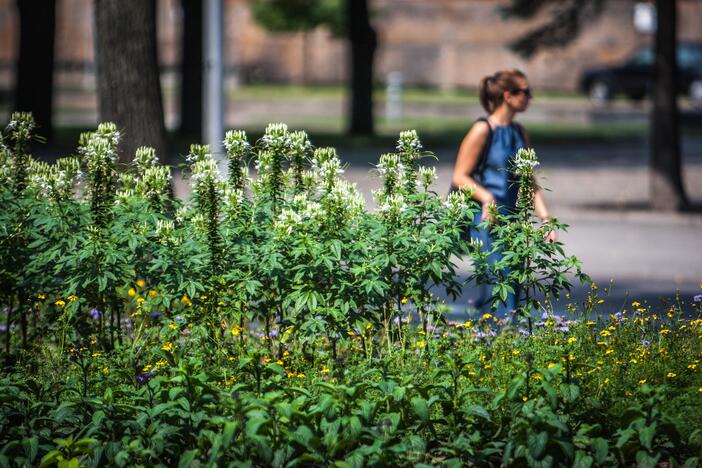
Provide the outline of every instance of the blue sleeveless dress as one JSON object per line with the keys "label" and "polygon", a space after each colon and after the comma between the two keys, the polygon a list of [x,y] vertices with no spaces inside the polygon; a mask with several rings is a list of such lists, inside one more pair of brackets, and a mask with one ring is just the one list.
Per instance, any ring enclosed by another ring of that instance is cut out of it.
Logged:
{"label": "blue sleeveless dress", "polygon": [[[522,134],[516,124],[505,126],[492,126],[493,133],[491,144],[482,174],[476,176],[477,181],[494,195],[500,214],[512,214],[516,206],[518,187],[517,180],[511,170],[512,160],[520,148],[527,147]],[[474,305],[480,312],[487,312],[492,286],[488,285],[482,285],[479,297]],[[496,311],[498,315],[502,316],[516,309],[519,291],[514,285],[516,294],[507,296],[506,304],[500,303]],[[480,239],[483,243],[483,250],[491,250],[492,239],[487,229],[471,229],[471,239]],[[502,258],[501,253],[497,252],[490,255],[487,259],[492,263],[496,262]],[[476,226],[481,223],[482,212],[477,212],[473,221]]]}

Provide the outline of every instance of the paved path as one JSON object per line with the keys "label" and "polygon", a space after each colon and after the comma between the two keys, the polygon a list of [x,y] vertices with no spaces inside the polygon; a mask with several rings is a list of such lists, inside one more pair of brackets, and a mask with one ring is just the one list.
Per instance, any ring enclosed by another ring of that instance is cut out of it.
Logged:
{"label": "paved path", "polygon": [[[646,208],[648,197],[648,172],[646,162],[645,141],[612,147],[595,146],[587,148],[546,147],[539,151],[542,161],[540,169],[542,185],[551,189],[545,194],[551,213],[570,226],[569,231],[559,234],[567,253],[575,255],[582,261],[584,269],[601,288],[613,281],[610,295],[603,308],[613,312],[632,299],[659,304],[672,297],[679,291],[687,301],[702,291],[698,286],[702,280],[702,212],[683,214],[654,213]],[[702,203],[702,142],[693,140],[685,143],[685,184],[689,197],[699,207]],[[368,175],[369,162],[360,161],[360,155],[351,152],[352,165],[348,167],[345,175],[357,184],[371,204],[370,192],[380,186],[380,181]],[[437,150],[439,159],[437,189],[440,193],[448,187],[452,168],[453,149]],[[455,304],[457,311],[475,294],[468,290]],[[573,300],[582,301],[588,288],[574,290]],[[470,271],[469,264],[461,262],[460,274],[465,277]]]}

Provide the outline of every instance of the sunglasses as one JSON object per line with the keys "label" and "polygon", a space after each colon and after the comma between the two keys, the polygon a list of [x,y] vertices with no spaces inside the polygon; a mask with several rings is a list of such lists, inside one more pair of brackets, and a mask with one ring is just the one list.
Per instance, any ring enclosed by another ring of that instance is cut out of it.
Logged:
{"label": "sunglasses", "polygon": [[528,87],[526,88],[520,88],[509,91],[514,95],[518,95],[523,93],[527,98],[531,98],[532,97],[532,93],[530,88]]}

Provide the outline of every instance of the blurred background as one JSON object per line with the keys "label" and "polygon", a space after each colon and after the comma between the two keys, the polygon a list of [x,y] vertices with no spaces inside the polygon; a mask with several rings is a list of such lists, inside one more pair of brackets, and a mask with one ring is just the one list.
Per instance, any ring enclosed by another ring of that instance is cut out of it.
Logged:
{"label": "blurred background", "polygon": [[[135,147],[146,144],[156,147],[163,162],[181,164],[190,143],[215,141],[222,128],[243,128],[256,140],[269,122],[281,122],[309,132],[316,146],[333,145],[348,164],[346,176],[358,184],[372,207],[372,191],[381,184],[368,173],[380,153],[393,151],[398,131],[415,127],[428,150],[435,152],[438,175],[435,191],[446,193],[458,145],[474,120],[485,113],[478,104],[477,87],[480,78],[503,68],[519,68],[527,74],[535,97],[529,110],[520,116],[541,159],[541,181],[551,213],[572,226],[560,238],[602,289],[612,282],[605,305],[615,311],[631,300],[657,302],[673,300],[677,290],[686,301],[702,292],[702,47],[702,1],[570,0],[0,0],[0,125],[8,121],[12,110],[33,111],[47,143],[34,147],[35,155],[48,160],[73,153],[80,133],[104,120],[114,120],[124,132],[123,161],[129,163]],[[187,187],[175,173],[175,194],[187,196]],[[589,288],[578,288],[573,297],[581,301]],[[470,300],[470,292],[456,304]]]}

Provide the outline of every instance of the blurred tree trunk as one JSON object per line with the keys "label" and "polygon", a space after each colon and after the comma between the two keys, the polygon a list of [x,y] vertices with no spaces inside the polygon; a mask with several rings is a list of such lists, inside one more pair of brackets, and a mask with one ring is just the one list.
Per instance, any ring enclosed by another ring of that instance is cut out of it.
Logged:
{"label": "blurred tree trunk", "polygon": [[143,145],[154,147],[162,161],[167,160],[164,118],[157,57],[156,18],[156,0],[95,0],[97,81],[100,121],[113,121],[122,133],[120,158],[124,162],[132,161],[136,148]]}
{"label": "blurred tree trunk", "polygon": [[650,174],[651,204],[654,209],[672,211],[684,209],[688,204],[681,177],[681,157],[680,148],[679,113],[677,103],[677,87],[676,26],[676,0],[656,0],[657,28],[655,38],[655,78],[653,92],[653,106],[651,116],[651,170]]}
{"label": "blurred tree trunk", "polygon": [[350,120],[349,133],[353,135],[372,135],[374,131],[373,102],[373,65],[375,53],[377,46],[377,36],[370,23],[368,4],[368,0],[347,0],[347,8],[348,36],[350,43],[350,70],[351,74],[350,89]]}
{"label": "blurred tree trunk", "polygon": [[15,97],[14,110],[32,112],[38,128],[36,133],[50,139],[53,133],[52,118],[55,18],[55,0],[17,0],[20,24],[19,55],[16,71]]}
{"label": "blurred tree trunk", "polygon": [[182,53],[181,58],[180,120],[180,127],[179,131],[181,135],[195,138],[198,142],[202,139],[203,85],[203,6],[201,0],[181,0],[183,16],[183,31],[181,49]]}

